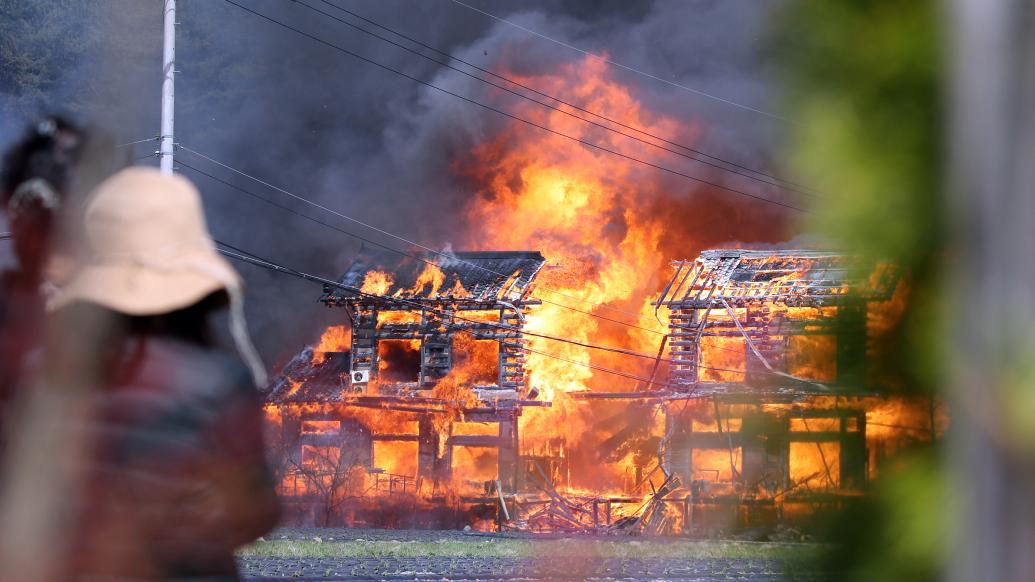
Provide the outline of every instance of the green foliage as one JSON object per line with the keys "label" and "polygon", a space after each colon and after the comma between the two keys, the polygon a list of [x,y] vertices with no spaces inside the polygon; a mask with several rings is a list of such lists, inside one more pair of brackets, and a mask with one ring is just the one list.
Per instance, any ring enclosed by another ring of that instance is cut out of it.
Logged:
{"label": "green foliage", "polygon": [[[4,95],[0,107],[0,114],[25,116],[32,114],[51,100],[60,79],[70,70],[75,68],[84,54],[90,51],[98,42],[100,29],[96,12],[91,5],[80,0],[0,0],[0,95]],[[68,104],[67,109],[75,109],[74,104]]]}
{"label": "green foliage", "polygon": [[[161,2],[133,0],[0,0],[0,123],[9,122],[15,129],[40,113],[54,111],[68,113],[82,121],[122,135],[125,139],[137,139],[157,133],[163,38]],[[245,53],[249,44],[235,38],[233,13],[225,13],[224,4],[195,0],[182,0],[178,5],[177,52],[177,112],[179,129],[195,130],[195,140],[224,128],[211,122],[222,112],[239,110],[260,83],[255,67]]]}
{"label": "green foliage", "polygon": [[[859,0],[836,2],[791,1],[782,17],[774,46],[786,82],[789,116],[796,123],[790,129],[789,162],[801,179],[824,193],[814,204],[807,225],[842,248],[874,261],[894,261],[908,274],[911,287],[908,309],[895,339],[902,349],[882,351],[889,360],[875,363],[906,378],[906,386],[936,392],[943,378],[940,344],[944,335],[938,318],[944,298],[942,278],[944,167],[943,130],[945,69],[938,6],[932,1]],[[831,535],[839,542],[827,568],[846,580],[934,580],[939,574],[940,552],[953,515],[935,452],[904,458],[894,471],[884,473],[873,486],[872,495],[832,525]]]}
{"label": "green foliage", "polygon": [[935,4],[928,0],[909,2],[870,0],[846,2],[795,2],[789,7],[777,48],[787,84],[790,114],[796,125],[791,129],[791,163],[803,180],[826,194],[812,209],[811,227],[856,251],[875,258],[893,258],[908,266],[926,264],[932,248],[937,248],[941,230],[936,204],[941,192],[942,140],[941,60]]}
{"label": "green foliage", "polygon": [[899,466],[889,470],[877,483],[867,498],[830,521],[825,537],[837,540],[834,550],[825,556],[822,571],[836,573],[837,579],[849,582],[889,581],[934,582],[940,575],[941,553],[954,526],[951,500],[936,457],[929,451],[899,460]]}
{"label": "green foliage", "polygon": [[795,122],[789,129],[788,162],[802,180],[823,193],[811,207],[806,223],[809,231],[824,236],[842,248],[872,261],[890,260],[901,266],[911,285],[910,308],[892,340],[902,348],[890,352],[891,360],[877,363],[880,368],[893,371],[908,388],[928,392],[942,380],[937,354],[941,333],[936,307],[941,303],[941,268],[944,227],[940,200],[943,193],[943,98],[944,68],[937,5],[932,1],[859,0],[848,2],[792,2],[783,15],[773,45],[785,84],[789,117]]}

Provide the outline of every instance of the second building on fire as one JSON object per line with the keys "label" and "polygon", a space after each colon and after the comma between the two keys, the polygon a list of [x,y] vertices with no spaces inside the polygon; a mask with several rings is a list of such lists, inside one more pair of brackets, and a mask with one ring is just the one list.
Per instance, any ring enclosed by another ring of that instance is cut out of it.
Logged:
{"label": "second building on fire", "polygon": [[[851,257],[825,252],[802,250],[761,251],[732,249],[707,251],[695,260],[673,262],[674,272],[654,306],[668,311],[670,368],[666,387],[668,416],[663,463],[686,483],[717,498],[789,499],[860,493],[885,459],[903,446],[936,438],[941,412],[930,399],[891,397],[894,380],[868,366],[900,314],[905,289],[895,268],[889,264],[866,265]],[[682,409],[681,398],[690,405]]]}

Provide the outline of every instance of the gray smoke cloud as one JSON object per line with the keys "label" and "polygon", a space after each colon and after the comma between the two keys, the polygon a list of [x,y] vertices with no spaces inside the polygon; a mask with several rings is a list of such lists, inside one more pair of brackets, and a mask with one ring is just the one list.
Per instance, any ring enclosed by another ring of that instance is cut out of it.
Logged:
{"label": "gray smoke cloud", "polygon": [[[456,215],[472,192],[449,168],[452,162],[508,125],[505,118],[353,58],[224,3],[211,0],[179,0],[177,141],[252,175],[348,215],[435,248],[462,241],[466,226]],[[470,0],[476,6],[543,34],[677,83],[763,110],[777,111],[773,83],[767,77],[766,29],[780,3],[751,0],[670,0],[642,1],[545,0],[520,3]],[[129,142],[158,134],[161,43],[161,3],[132,0],[97,0],[90,7],[93,40],[36,109],[45,110],[74,102],[73,112]],[[530,76],[568,64],[578,67],[586,56],[449,1],[331,0],[339,5],[480,66]],[[293,267],[336,278],[364,243],[264,203],[181,166],[203,192],[211,228],[216,238]],[[617,67],[609,72],[653,112],[699,125],[695,146],[705,152],[771,171],[782,123]],[[329,324],[345,316],[317,304],[318,286],[248,266],[240,267],[249,287],[248,315],[256,341],[269,364],[282,363]],[[242,1],[249,8],[396,69],[503,110],[516,110],[520,100],[291,3],[280,0]],[[406,249],[405,243],[320,211],[181,150],[182,162],[309,216],[391,247]],[[780,195],[755,183],[645,148],[641,155],[684,171],[775,198]],[[735,210],[723,210],[728,225],[727,240],[758,241],[761,235]],[[5,107],[0,118],[0,139],[10,140],[31,108]],[[680,179],[644,169],[658,183],[670,185],[673,195],[692,195],[696,188]],[[131,157],[148,155],[153,142],[127,148]],[[317,0],[305,0],[321,10],[354,21]],[[782,211],[752,205],[750,210],[778,216]],[[712,194],[705,202],[735,194]]]}

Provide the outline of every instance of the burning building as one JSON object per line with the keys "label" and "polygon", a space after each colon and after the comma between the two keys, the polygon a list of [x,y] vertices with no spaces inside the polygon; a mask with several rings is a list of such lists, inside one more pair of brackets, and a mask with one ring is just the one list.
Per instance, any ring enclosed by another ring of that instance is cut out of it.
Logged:
{"label": "burning building", "polygon": [[[629,390],[565,390],[527,367],[526,354],[550,355],[527,346],[526,325],[541,303],[532,296],[534,282],[547,261],[539,252],[469,252],[422,255],[387,261],[366,255],[352,264],[336,286],[326,286],[320,301],[342,314],[342,324],[329,327],[318,345],[303,350],[287,367],[270,391],[268,411],[276,433],[282,495],[295,501],[319,499],[328,515],[340,515],[342,507],[367,507],[364,523],[392,525],[369,517],[384,510],[385,499],[410,499],[405,514],[449,506],[464,515],[459,521],[532,529],[622,528],[631,531],[660,533],[784,519],[860,495],[889,455],[909,444],[933,440],[944,429],[945,413],[934,402],[892,397],[866,363],[883,326],[896,318],[905,286],[893,266],[864,267],[849,257],[824,252],[712,250],[691,261],[675,261],[671,278],[650,304],[658,317],[669,315],[659,354]],[[547,384],[529,386],[528,377]]]}
{"label": "burning building", "polygon": [[539,252],[463,252],[438,256],[427,254],[390,263],[368,256],[357,260],[340,279],[340,286],[326,288],[321,300],[326,306],[340,309],[350,325],[330,327],[319,345],[304,350],[286,369],[269,394],[270,409],[278,423],[282,462],[282,493],[289,496],[334,494],[335,480],[350,481],[343,473],[366,473],[371,478],[362,479],[340,495],[357,497],[380,492],[420,495],[430,498],[469,492],[477,496],[512,494],[519,486],[518,420],[524,407],[550,406],[526,385],[524,324],[526,311],[540,302],[529,297],[533,281],[546,261]]}
{"label": "burning building", "polygon": [[933,400],[893,396],[879,375],[867,369],[884,327],[900,314],[905,288],[893,265],[867,266],[850,257],[825,252],[794,250],[781,251],[709,250],[695,260],[673,262],[673,275],[653,305],[668,312],[670,369],[661,400],[666,401],[667,423],[662,460],[667,473],[689,487],[697,503],[776,514],[813,510],[819,502],[836,503],[864,492],[867,484],[894,451],[913,443],[934,441],[945,427],[945,411]]}

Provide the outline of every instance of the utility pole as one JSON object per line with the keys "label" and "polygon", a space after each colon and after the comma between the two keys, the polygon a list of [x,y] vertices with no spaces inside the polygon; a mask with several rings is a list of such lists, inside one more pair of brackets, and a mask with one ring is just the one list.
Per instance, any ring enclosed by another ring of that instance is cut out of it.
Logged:
{"label": "utility pole", "polygon": [[163,58],[163,72],[160,143],[159,151],[160,171],[169,174],[173,172],[174,152],[174,91],[175,55],[176,0],[164,0],[164,35]]}

